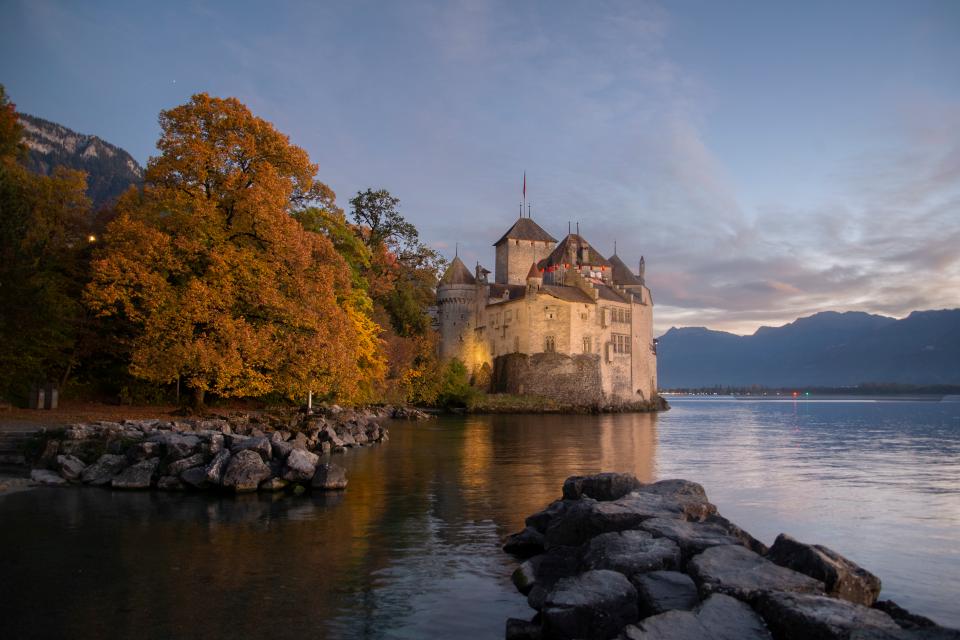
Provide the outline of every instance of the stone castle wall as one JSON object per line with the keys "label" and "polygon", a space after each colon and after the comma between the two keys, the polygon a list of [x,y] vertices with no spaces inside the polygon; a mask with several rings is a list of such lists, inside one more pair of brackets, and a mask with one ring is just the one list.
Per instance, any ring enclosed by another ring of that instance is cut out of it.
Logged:
{"label": "stone castle wall", "polygon": [[507,393],[517,395],[531,394],[550,398],[569,404],[591,405],[604,402],[599,356],[590,354],[568,355],[557,353],[538,353],[531,355],[512,353],[494,358],[491,386],[494,393]]}
{"label": "stone castle wall", "polygon": [[553,244],[549,242],[539,241],[507,239],[503,241],[496,249],[495,282],[503,284],[510,284],[519,285],[526,284],[526,278],[532,264],[546,258],[552,250]]}

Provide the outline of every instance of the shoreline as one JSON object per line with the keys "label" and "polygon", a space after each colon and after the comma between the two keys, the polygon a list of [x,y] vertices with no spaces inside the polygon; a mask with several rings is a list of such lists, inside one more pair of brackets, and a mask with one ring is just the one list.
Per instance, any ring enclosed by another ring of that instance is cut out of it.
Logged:
{"label": "shoreline", "polygon": [[883,640],[960,639],[960,630],[945,628],[926,617],[911,613],[891,600],[880,600],[881,578],[827,547],[801,542],[782,532],[770,548],[721,515],[698,483],[677,479],[644,484],[631,474],[601,473],[589,476],[571,476],[562,484],[563,497],[526,518],[524,529],[507,537],[502,549],[521,561],[511,579],[536,614],[529,620],[513,618],[506,620],[507,640],[593,639],[662,640],[685,638],[737,638],[741,640],[799,640],[805,638]]}

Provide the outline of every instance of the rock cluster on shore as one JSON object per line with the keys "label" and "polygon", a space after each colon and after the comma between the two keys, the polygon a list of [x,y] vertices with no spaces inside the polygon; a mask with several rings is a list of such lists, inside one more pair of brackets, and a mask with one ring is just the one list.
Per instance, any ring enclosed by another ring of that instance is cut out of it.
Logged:
{"label": "rock cluster on shore", "polygon": [[298,494],[308,490],[340,490],[348,485],[345,470],[324,456],[354,447],[383,442],[389,435],[380,420],[393,417],[419,419],[427,416],[412,409],[385,407],[362,410],[344,410],[334,406],[323,410],[319,415],[297,414],[289,418],[243,414],[211,419],[153,420],[132,420],[71,425],[62,431],[44,434],[41,449],[30,475],[35,483],[53,486],[79,485],[102,486],[116,489],[205,490],[215,489],[238,492],[291,490]]}
{"label": "rock cluster on shore", "polygon": [[646,485],[627,473],[569,477],[563,486],[563,497],[526,519],[526,529],[507,538],[504,550],[526,560],[513,573],[513,582],[537,613],[532,620],[508,619],[505,634],[509,640],[562,639],[693,640],[835,640],[960,639],[960,631],[943,628],[888,601],[877,602],[881,586],[879,578],[826,547],[802,543],[782,533],[770,549],[719,514],[700,485],[686,480],[668,480]]}

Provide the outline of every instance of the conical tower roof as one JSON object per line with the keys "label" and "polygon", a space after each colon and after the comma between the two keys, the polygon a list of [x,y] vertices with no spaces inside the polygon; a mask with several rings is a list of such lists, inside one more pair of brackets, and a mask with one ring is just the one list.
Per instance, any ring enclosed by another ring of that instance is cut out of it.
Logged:
{"label": "conical tower roof", "polygon": [[615,254],[609,258],[609,262],[612,266],[612,279],[614,284],[625,286],[643,285],[643,283],[630,269],[622,260],[618,255]]}
{"label": "conical tower roof", "polygon": [[450,264],[440,280],[439,285],[446,285],[469,284],[471,285],[476,283],[475,277],[471,274],[469,270],[457,255]]}
{"label": "conical tower roof", "polygon": [[554,242],[558,241],[554,238],[530,218],[521,217],[517,221],[493,246],[496,246],[509,239],[548,242]]}
{"label": "conical tower roof", "polygon": [[537,263],[532,263],[527,275],[527,279],[534,278],[542,278],[543,277],[540,271],[537,267]]}

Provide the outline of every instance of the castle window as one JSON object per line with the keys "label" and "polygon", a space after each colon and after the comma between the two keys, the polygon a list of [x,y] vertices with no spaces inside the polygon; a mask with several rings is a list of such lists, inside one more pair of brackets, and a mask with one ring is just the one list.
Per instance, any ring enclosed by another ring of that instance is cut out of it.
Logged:
{"label": "castle window", "polygon": [[611,343],[613,348],[613,352],[616,353],[626,354],[631,352],[631,339],[629,335],[617,334],[611,334]]}
{"label": "castle window", "polygon": [[519,352],[519,336],[514,336],[513,347],[514,353]]}
{"label": "castle window", "polygon": [[583,337],[583,353],[588,354],[592,352],[591,345],[591,337]]}
{"label": "castle window", "polygon": [[548,320],[552,320],[556,318],[556,308],[548,306],[543,309],[545,309],[545,318]]}
{"label": "castle window", "polygon": [[544,351],[550,353],[555,352],[555,339],[553,335],[549,335],[545,337]]}
{"label": "castle window", "polygon": [[510,310],[504,312],[504,319],[505,323],[510,322],[512,319],[512,311],[508,311]]}

